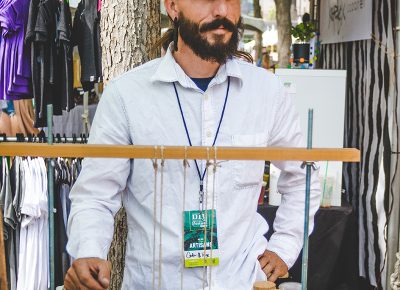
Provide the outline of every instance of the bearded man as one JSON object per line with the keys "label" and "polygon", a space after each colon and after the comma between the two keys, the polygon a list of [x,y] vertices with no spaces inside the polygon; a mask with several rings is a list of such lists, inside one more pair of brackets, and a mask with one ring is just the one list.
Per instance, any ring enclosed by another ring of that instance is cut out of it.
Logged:
{"label": "bearded man", "polygon": [[[128,223],[128,236],[122,289],[147,290],[151,289],[168,290],[186,289],[249,290],[257,279],[274,281],[293,265],[302,247],[304,210],[305,173],[298,162],[274,162],[282,171],[278,186],[283,199],[274,224],[274,233],[268,242],[264,235],[268,229],[267,223],[257,212],[257,203],[261,185],[264,166],[264,161],[219,161],[216,173],[207,168],[205,161],[191,159],[185,176],[181,160],[167,160],[159,170],[163,175],[163,197],[158,196],[154,205],[154,168],[151,160],[107,159],[86,159],[79,177],[70,195],[72,206],[68,228],[69,240],[67,249],[75,260],[66,277],[65,289],[108,289],[110,276],[110,265],[106,260],[113,233],[114,216],[122,204],[126,208]],[[299,147],[304,145],[297,116],[289,98],[283,94],[279,81],[274,75],[237,57],[245,55],[237,51],[240,34],[240,0],[165,0],[165,7],[174,24],[172,39],[164,56],[125,73],[109,83],[98,107],[90,135],[90,143],[127,145],[230,146],[250,147],[254,146]],[[204,224],[204,220],[213,222],[214,232],[207,231],[207,257],[201,255],[203,235],[189,228]],[[310,213],[311,227],[320,199],[319,185],[314,174],[312,183]],[[208,243],[211,234],[215,242]],[[210,253],[211,249],[215,252],[211,260]],[[183,199],[184,183],[186,195]]]}

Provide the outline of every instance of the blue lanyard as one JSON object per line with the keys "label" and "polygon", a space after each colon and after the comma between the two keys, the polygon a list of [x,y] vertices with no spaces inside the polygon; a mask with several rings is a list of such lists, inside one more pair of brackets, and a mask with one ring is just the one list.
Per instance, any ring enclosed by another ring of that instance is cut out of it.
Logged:
{"label": "blue lanyard", "polygon": [[[194,159],[200,182],[199,199],[200,203],[200,207],[202,210],[202,206],[204,198],[204,178],[207,170],[207,166],[204,170],[203,174],[200,173],[200,170],[196,159],[195,161]],[[229,94],[230,84],[230,78],[228,75],[228,82],[225,100],[224,103],[216,133],[214,139],[212,146],[214,146],[217,140],[219,132],[222,122],[224,115],[227,102]],[[186,133],[188,141],[190,146],[192,146],[191,138],[190,137],[186,122],[182,108],[178,92],[175,83],[173,83],[174,88],[176,95],[182,119]]]}

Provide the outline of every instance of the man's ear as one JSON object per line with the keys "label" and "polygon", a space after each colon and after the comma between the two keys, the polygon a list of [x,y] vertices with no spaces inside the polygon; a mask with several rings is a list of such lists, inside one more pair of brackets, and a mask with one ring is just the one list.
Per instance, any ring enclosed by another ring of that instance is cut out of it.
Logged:
{"label": "man's ear", "polygon": [[179,10],[178,12],[177,1],[175,0],[164,0],[164,4],[168,15],[171,20],[178,18]]}

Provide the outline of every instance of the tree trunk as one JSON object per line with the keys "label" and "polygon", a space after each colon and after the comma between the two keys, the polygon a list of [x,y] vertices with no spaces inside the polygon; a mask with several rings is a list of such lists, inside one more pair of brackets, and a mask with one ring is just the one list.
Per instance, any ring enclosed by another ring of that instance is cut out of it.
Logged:
{"label": "tree trunk", "polygon": [[[257,62],[262,56],[262,31],[256,31],[255,40],[255,61]],[[261,7],[259,1],[260,0],[253,0],[253,4],[254,16],[256,18],[262,18]]]}
{"label": "tree trunk", "polygon": [[276,15],[278,35],[278,52],[279,60],[278,65],[282,68],[286,68],[289,63],[290,54],[291,38],[291,32],[290,34],[291,26],[291,18],[290,14],[291,4],[292,0],[275,0],[276,10]]}
{"label": "tree trunk", "polygon": [[159,37],[161,32],[160,23],[160,1],[154,0],[141,1],[137,0],[103,0],[101,13],[102,17],[101,22],[101,34],[103,77],[105,82],[153,58],[157,57],[159,53],[151,53],[151,49]]}
{"label": "tree trunk", "polygon": [[[159,50],[152,50],[155,43],[160,36],[160,0],[154,0],[141,1],[137,0],[103,0],[102,4],[101,19],[100,25],[101,29],[102,62],[103,68],[103,78],[105,83],[109,80],[149,60],[159,56]],[[112,272],[111,283],[109,289],[114,290],[120,289],[123,279],[125,260],[125,254],[127,234],[127,220],[125,211],[122,207],[115,217],[114,234],[109,253],[109,259],[112,264]]]}

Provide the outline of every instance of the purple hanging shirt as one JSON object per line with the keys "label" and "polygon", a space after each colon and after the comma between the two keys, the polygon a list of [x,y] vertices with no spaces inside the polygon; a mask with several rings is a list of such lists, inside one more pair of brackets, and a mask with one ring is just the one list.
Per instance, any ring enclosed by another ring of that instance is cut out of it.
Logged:
{"label": "purple hanging shirt", "polygon": [[0,54],[0,99],[10,100],[14,100],[32,97],[30,82],[31,78],[30,61],[30,51],[24,43],[25,28],[28,18],[29,6],[30,0],[5,0],[0,3],[0,25],[1,31]]}

